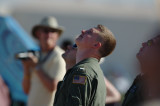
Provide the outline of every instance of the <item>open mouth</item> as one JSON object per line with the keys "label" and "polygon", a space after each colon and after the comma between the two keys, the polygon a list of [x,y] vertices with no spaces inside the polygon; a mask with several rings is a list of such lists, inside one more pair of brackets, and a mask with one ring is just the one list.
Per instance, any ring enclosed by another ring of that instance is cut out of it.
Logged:
{"label": "open mouth", "polygon": [[141,49],[140,47],[140,52],[143,51],[143,46]]}
{"label": "open mouth", "polygon": [[83,37],[82,33],[79,37],[79,38],[83,38]]}

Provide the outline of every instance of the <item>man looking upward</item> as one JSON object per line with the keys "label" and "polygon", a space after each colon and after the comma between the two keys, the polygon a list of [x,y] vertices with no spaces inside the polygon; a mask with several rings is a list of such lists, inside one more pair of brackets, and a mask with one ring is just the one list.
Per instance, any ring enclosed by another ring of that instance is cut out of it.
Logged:
{"label": "man looking upward", "polygon": [[102,71],[98,63],[102,57],[108,56],[114,49],[116,44],[116,40],[111,31],[104,26],[102,25],[98,25],[98,26],[85,31],[86,30],[82,30],[81,35],[75,40],[78,48],[77,47],[76,61],[76,65],[71,68],[67,73],[64,78],[59,91],[56,95],[54,103],[54,106],[65,106],[63,105],[70,106],[81,106],[79,105],[86,106],[105,106],[106,96],[106,88],[104,80],[104,76]]}

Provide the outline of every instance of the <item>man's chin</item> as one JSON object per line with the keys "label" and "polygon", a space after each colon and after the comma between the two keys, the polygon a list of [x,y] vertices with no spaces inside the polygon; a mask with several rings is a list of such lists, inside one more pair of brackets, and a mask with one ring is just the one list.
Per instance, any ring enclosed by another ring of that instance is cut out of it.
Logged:
{"label": "man's chin", "polygon": [[140,57],[140,53],[137,53],[136,56],[136,57],[139,61]]}
{"label": "man's chin", "polygon": [[138,52],[136,55],[137,59],[138,58],[140,54]]}
{"label": "man's chin", "polygon": [[81,42],[81,38],[76,38],[75,40],[76,44],[79,44]]}
{"label": "man's chin", "polygon": [[140,63],[141,63],[143,59],[142,58],[141,54],[139,53],[137,53],[136,57]]}

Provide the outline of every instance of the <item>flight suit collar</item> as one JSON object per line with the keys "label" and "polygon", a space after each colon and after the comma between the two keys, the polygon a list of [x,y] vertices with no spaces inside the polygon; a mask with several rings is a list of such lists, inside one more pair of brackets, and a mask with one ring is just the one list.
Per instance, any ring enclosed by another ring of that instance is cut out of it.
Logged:
{"label": "flight suit collar", "polygon": [[81,61],[74,66],[72,67],[75,67],[81,64],[88,63],[92,62],[90,63],[94,62],[98,63],[99,62],[98,59],[91,57],[92,58],[87,58]]}

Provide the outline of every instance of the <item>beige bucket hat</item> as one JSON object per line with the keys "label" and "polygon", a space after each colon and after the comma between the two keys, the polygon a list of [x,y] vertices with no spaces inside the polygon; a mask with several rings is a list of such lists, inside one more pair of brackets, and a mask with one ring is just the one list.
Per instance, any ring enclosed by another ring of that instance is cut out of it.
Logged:
{"label": "beige bucket hat", "polygon": [[59,35],[60,37],[64,30],[64,27],[58,25],[58,23],[55,17],[51,16],[43,18],[41,22],[39,22],[41,23],[33,27],[32,31],[32,35],[36,38],[37,38],[36,31],[41,28],[50,28],[54,30],[59,33]]}

